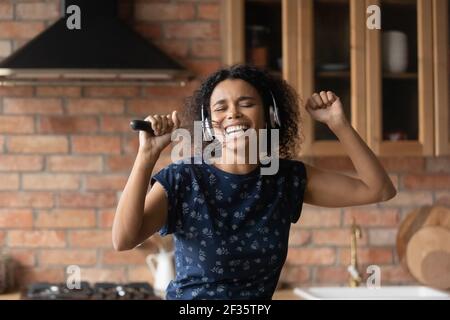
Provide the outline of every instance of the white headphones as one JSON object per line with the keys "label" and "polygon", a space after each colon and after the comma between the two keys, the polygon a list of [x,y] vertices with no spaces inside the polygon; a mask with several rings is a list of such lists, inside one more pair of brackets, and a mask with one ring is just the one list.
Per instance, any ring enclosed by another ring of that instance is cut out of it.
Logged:
{"label": "white headphones", "polygon": [[[210,119],[206,116],[207,113],[202,103],[201,110],[201,119],[202,123],[203,141],[214,141],[214,131]],[[271,90],[270,94],[272,98],[272,105],[269,106],[269,116],[270,128],[276,129],[281,127],[281,122],[275,98]]]}

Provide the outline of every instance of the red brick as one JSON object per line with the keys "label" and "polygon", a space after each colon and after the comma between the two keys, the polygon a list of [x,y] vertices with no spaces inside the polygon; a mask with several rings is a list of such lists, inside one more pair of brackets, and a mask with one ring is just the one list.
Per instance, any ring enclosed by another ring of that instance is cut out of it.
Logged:
{"label": "red brick", "polygon": [[201,19],[210,20],[220,20],[219,7],[221,7],[217,4],[198,4],[197,7],[197,18]]}
{"label": "red brick", "polygon": [[[346,246],[350,246],[351,236],[350,229],[348,228],[346,229],[336,229],[314,230],[313,233],[313,243],[320,245],[329,245]],[[367,242],[368,235],[367,237],[365,230],[362,230],[362,238],[357,239],[359,245],[365,245]]]}
{"label": "red brick", "polygon": [[104,268],[100,268],[96,267],[94,268],[83,268],[81,274],[81,281],[87,281],[92,283],[101,282],[116,282],[123,283],[127,280],[126,275],[125,268],[117,268],[115,267],[110,269]]}
{"label": "red brick", "polygon": [[394,209],[366,208],[368,209],[360,208],[349,208],[345,209],[344,216],[344,225],[351,225],[352,221],[352,217],[354,217],[356,224],[363,226],[399,226],[400,220],[400,209]]}
{"label": "red brick", "polygon": [[144,117],[155,114],[168,114],[174,111],[174,110],[181,111],[183,105],[181,99],[167,99],[156,98],[152,99],[138,99],[132,100],[128,103],[127,112],[130,114],[138,114]]}
{"label": "red brick", "polygon": [[165,34],[168,39],[219,39],[220,31],[219,24],[216,22],[185,22],[181,23],[177,22],[178,23],[166,23]]}
{"label": "red brick", "polygon": [[336,260],[336,254],[335,249],[329,248],[289,248],[288,253],[287,260],[286,260],[289,265],[325,265],[334,264]]}
{"label": "red brick", "polygon": [[22,22],[8,21],[0,21],[0,38],[23,39],[29,39],[33,38],[42,32],[45,28],[44,22],[26,22],[20,21]]}
{"label": "red brick", "polygon": [[60,99],[52,98],[13,98],[4,98],[4,113],[7,114],[63,114],[62,102]]}
{"label": "red brick", "polygon": [[101,117],[101,130],[102,132],[113,133],[126,132],[130,132],[130,121],[135,118],[134,117],[128,116],[127,117],[123,116],[105,116]]}
{"label": "red brick", "polygon": [[381,157],[380,160],[384,168],[389,172],[403,172],[407,173],[416,172],[423,172],[425,165],[425,158],[421,157]]}
{"label": "red brick", "polygon": [[0,192],[0,207],[17,208],[30,208],[28,207],[37,208],[48,208],[54,206],[53,195],[51,192]]}
{"label": "red brick", "polygon": [[36,219],[35,226],[41,228],[87,228],[96,226],[96,215],[94,210],[82,209],[56,209],[52,210],[39,211]]}
{"label": "red brick", "polygon": [[112,97],[135,97],[139,96],[140,92],[140,87],[130,87],[132,86],[124,87],[119,87],[115,86],[111,87],[102,86],[98,87],[89,86],[84,88],[84,96],[89,97],[103,97],[107,98]]}
{"label": "red brick", "polygon": [[33,96],[34,92],[34,87],[30,86],[0,86],[0,97],[29,97]]}
{"label": "red brick", "polygon": [[321,267],[316,269],[316,282],[322,284],[332,284],[347,285],[349,277],[349,274],[346,268],[347,267]]}
{"label": "red brick", "polygon": [[146,266],[132,266],[128,267],[128,281],[133,282],[147,282],[151,284],[152,285],[154,284],[154,280],[152,275],[148,267]]}
{"label": "red brick", "polygon": [[397,230],[397,228],[386,228],[380,229],[376,228],[378,229],[373,229],[369,230],[369,241],[371,245],[380,246],[395,246],[396,242]]}
{"label": "red brick", "polygon": [[5,242],[6,234],[4,231],[0,231],[0,245],[3,246]]}
{"label": "red brick", "polygon": [[120,137],[106,136],[73,136],[72,139],[72,149],[74,153],[91,154],[101,153],[102,154],[120,154],[121,148]]}
{"label": "red brick", "polygon": [[91,175],[93,176],[86,176],[85,181],[85,189],[88,190],[123,190],[127,181],[128,177],[123,175],[103,175],[97,176]]}
{"label": "red brick", "polygon": [[192,56],[200,58],[219,58],[221,54],[221,46],[220,42],[216,41],[193,41],[191,44],[191,52]]}
{"label": "red brick", "polygon": [[101,156],[49,156],[47,159],[47,170],[51,172],[100,172],[102,169],[102,160]]}
{"label": "red brick", "polygon": [[98,248],[100,247],[105,248],[112,248],[112,239],[111,230],[91,230],[93,231],[85,230],[78,231],[71,231],[69,236],[71,247],[94,248]]}
{"label": "red brick", "polygon": [[139,22],[133,24],[133,29],[138,33],[144,37],[151,40],[161,38],[162,34],[161,23],[160,23]]}
{"label": "red brick", "polygon": [[38,231],[34,230],[30,231],[30,230],[25,231],[17,230],[12,230],[8,232],[9,242],[9,246],[14,247],[28,247],[32,248],[45,247],[66,247],[65,231],[49,231],[45,230]]}
{"label": "red brick", "polygon": [[36,88],[36,94],[37,96],[48,97],[68,97],[72,98],[81,96],[81,88],[79,87],[75,87],[65,86],[61,87],[49,86],[40,86]]}
{"label": "red brick", "polygon": [[50,2],[48,3],[20,3],[16,4],[16,15],[17,19],[32,20],[50,20],[55,19],[59,17],[59,7],[57,2]]}
{"label": "red brick", "polygon": [[[357,255],[358,263],[370,265],[373,264],[393,264],[393,248],[357,248]],[[350,265],[350,260],[351,252],[349,248],[340,248],[339,257],[339,263],[345,265]]]}
{"label": "red brick", "polygon": [[34,133],[34,121],[33,117],[19,116],[0,116],[0,133]]}
{"label": "red brick", "polygon": [[18,190],[19,188],[19,175],[17,174],[9,174],[1,173],[0,175],[0,179],[1,183],[0,186],[0,190]]}
{"label": "red brick", "polygon": [[[119,155],[115,155],[113,156],[109,156],[106,158],[107,168],[112,172],[130,172],[135,160],[135,156],[125,155],[126,156]],[[0,159],[0,165],[1,163],[1,157]]]}
{"label": "red brick", "polygon": [[67,102],[69,114],[82,114],[86,115],[109,114],[119,114],[123,113],[124,109],[124,101],[117,99],[71,99]]}
{"label": "red brick", "polygon": [[97,255],[96,250],[83,250],[61,249],[57,249],[53,250],[41,250],[39,257],[39,264],[47,266],[58,265],[75,265],[84,266],[95,265],[97,261]]}
{"label": "red brick", "polygon": [[33,223],[33,212],[29,209],[0,209],[0,228],[28,228],[32,227]]}
{"label": "red brick", "polygon": [[439,158],[434,157],[430,157],[426,159],[426,168],[427,172],[434,172],[432,173],[443,172],[450,173],[450,157],[448,156],[446,157],[437,157]]}
{"label": "red brick", "polygon": [[183,86],[177,85],[162,85],[160,86],[156,85],[143,88],[144,94],[145,94],[154,98],[163,98],[161,97],[170,98],[179,98],[180,103],[182,103],[185,97],[192,95],[194,90],[196,90],[200,84],[198,81],[192,81],[187,83]]}
{"label": "red brick", "polygon": [[302,211],[301,216],[298,223],[299,227],[311,228],[316,227],[335,227],[340,225],[341,215],[341,209],[319,208],[307,205],[304,205]]}
{"label": "red brick", "polygon": [[407,284],[411,284],[418,285],[418,282],[412,277],[410,273],[399,265],[394,265],[390,266],[380,266],[381,270],[381,285],[388,285],[400,284],[402,285]]}
{"label": "red brick", "polygon": [[81,193],[75,192],[61,192],[58,196],[58,201],[59,207],[68,208],[93,208],[116,207],[117,197],[115,192],[91,192],[89,193],[85,192]]}
{"label": "red brick", "polygon": [[8,149],[11,153],[34,153],[38,154],[57,153],[68,153],[68,141],[66,137],[54,136],[45,136],[33,135],[31,136],[13,136],[9,137],[9,140],[7,145]]}
{"label": "red brick", "polygon": [[129,136],[125,137],[124,148],[124,152],[127,154],[131,154],[134,156],[136,156],[139,146],[139,140],[138,135],[133,135],[135,136]]}
{"label": "red brick", "polygon": [[25,190],[75,190],[79,188],[80,184],[80,178],[78,175],[62,174],[49,174],[24,174],[22,178],[22,185]]}
{"label": "red brick", "polygon": [[288,283],[289,285],[296,284],[304,284],[310,281],[311,279],[311,272],[309,267],[295,266],[291,266],[285,265],[281,271],[280,280],[281,283]]}
{"label": "red brick", "polygon": [[5,57],[9,56],[12,52],[12,46],[10,41],[8,40],[0,40],[0,57]]}
{"label": "red brick", "polygon": [[134,249],[136,250],[131,250],[119,252],[112,250],[106,250],[102,252],[102,265],[146,265],[146,256],[150,253],[144,250],[140,250]]}
{"label": "red brick", "polygon": [[12,257],[14,261],[18,264],[18,267],[25,266],[29,267],[34,266],[35,266],[36,262],[35,255],[35,250],[31,249],[32,250],[24,249],[8,249],[8,255]]}
{"label": "red brick", "polygon": [[134,8],[134,15],[136,20],[141,21],[179,21],[190,20],[194,18],[195,14],[195,9],[193,4],[187,3],[147,3],[137,2]]}
{"label": "red brick", "polygon": [[85,133],[94,133],[98,131],[98,122],[96,117],[90,117],[58,116],[40,116],[38,130],[41,133],[68,134]]}
{"label": "red brick", "polygon": [[414,207],[432,204],[433,200],[432,193],[424,191],[409,191],[407,192],[403,191],[399,191],[395,197],[390,200],[383,202],[382,207],[396,206],[401,207],[409,206]]}
{"label": "red brick", "polygon": [[168,40],[163,39],[159,40],[156,40],[152,42],[160,49],[172,57],[177,58],[181,60],[187,57],[189,53],[189,40]]}
{"label": "red brick", "polygon": [[39,171],[43,169],[43,157],[39,156],[29,156],[13,155],[15,156],[9,155],[2,155],[0,158],[0,171]]}
{"label": "red brick", "polygon": [[17,274],[18,284],[21,288],[29,284],[37,282],[42,282],[59,283],[64,282],[65,276],[65,272],[63,268],[46,268],[38,267],[40,268],[32,267],[24,267],[17,270]]}
{"label": "red brick", "polygon": [[289,236],[289,245],[292,246],[298,246],[308,244],[311,240],[311,232],[309,231],[298,228],[291,228]]}
{"label": "red brick", "polygon": [[12,3],[0,3],[0,19],[12,19],[13,17],[13,7]]}
{"label": "red brick", "polygon": [[102,228],[110,228],[112,227],[115,214],[115,208],[110,208],[112,209],[104,209],[100,211],[99,226]]}
{"label": "red brick", "polygon": [[403,177],[403,186],[407,189],[414,190],[423,189],[421,190],[436,189],[441,189],[450,190],[450,175],[441,174],[435,175],[429,175],[421,174],[423,175],[411,174]]}
{"label": "red brick", "polygon": [[205,77],[218,70],[221,66],[221,62],[217,59],[193,59],[191,60],[186,60],[185,63],[188,69],[199,76],[201,76]]}

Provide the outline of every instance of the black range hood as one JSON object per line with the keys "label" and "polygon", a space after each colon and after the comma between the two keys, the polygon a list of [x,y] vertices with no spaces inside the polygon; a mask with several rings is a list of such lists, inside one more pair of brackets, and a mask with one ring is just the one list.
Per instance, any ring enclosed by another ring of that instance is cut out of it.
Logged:
{"label": "black range hood", "polygon": [[[47,81],[60,83],[89,82],[95,81],[102,82],[125,82],[136,81],[141,83],[170,82],[176,81],[182,83],[193,76],[177,62],[169,57],[154,45],[138,34],[118,18],[118,0],[61,0],[62,17],[46,30],[0,63],[0,83],[19,82]],[[67,26],[67,18],[71,16],[73,12],[67,13],[67,8],[74,4],[80,8],[81,15],[81,29],[70,30]]]}

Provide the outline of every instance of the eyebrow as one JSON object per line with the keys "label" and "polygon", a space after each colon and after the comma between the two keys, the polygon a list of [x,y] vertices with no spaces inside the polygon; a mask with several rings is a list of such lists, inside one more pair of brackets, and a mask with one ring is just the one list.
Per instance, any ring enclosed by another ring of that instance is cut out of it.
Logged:
{"label": "eyebrow", "polygon": [[[238,102],[245,100],[255,100],[255,98],[250,96],[241,96],[235,101]],[[214,106],[218,104],[222,104],[226,102],[226,99],[222,99],[213,104],[213,106]]]}

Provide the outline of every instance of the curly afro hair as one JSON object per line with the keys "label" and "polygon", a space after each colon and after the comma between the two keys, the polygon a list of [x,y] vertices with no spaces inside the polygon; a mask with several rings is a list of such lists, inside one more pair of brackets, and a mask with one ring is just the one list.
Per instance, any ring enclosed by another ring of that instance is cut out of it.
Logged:
{"label": "curly afro hair", "polygon": [[272,75],[266,71],[250,65],[242,64],[239,64],[220,69],[209,76],[203,81],[198,89],[194,91],[193,96],[189,97],[185,100],[184,108],[185,114],[183,118],[191,122],[201,120],[201,107],[202,105],[209,110],[210,104],[210,98],[215,87],[221,82],[227,79],[240,79],[245,81],[252,85],[258,92],[263,102],[265,108],[272,104],[272,98],[269,92],[272,92],[277,104],[281,125],[279,133],[279,154],[281,158],[291,159],[297,156],[302,141],[299,126],[301,122],[300,109],[299,107],[300,99],[295,90],[284,80],[278,77]]}

